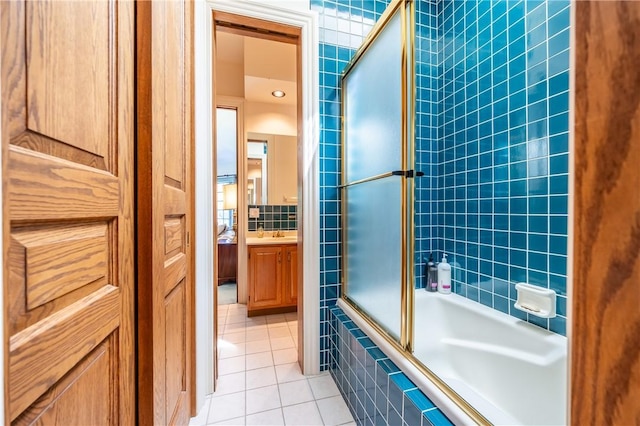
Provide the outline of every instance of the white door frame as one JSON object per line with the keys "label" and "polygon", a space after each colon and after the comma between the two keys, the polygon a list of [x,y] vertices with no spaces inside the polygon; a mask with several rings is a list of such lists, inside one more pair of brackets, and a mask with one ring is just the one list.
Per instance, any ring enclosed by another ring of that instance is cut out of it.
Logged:
{"label": "white door frame", "polygon": [[196,188],[196,301],[196,407],[201,408],[206,395],[213,392],[214,355],[212,342],[214,333],[213,314],[213,243],[213,184],[212,119],[215,108],[213,97],[215,90],[212,86],[212,11],[219,11],[278,23],[300,28],[302,53],[302,130],[302,154],[299,159],[302,163],[302,197],[300,201],[302,230],[300,237],[303,243],[303,318],[304,342],[299,342],[304,348],[303,373],[307,375],[318,374],[320,369],[320,329],[319,282],[320,278],[319,257],[320,230],[319,203],[319,116],[318,107],[319,97],[318,32],[317,13],[300,8],[303,3],[308,7],[308,2],[268,2],[256,3],[240,0],[199,0],[195,6],[195,58]]}

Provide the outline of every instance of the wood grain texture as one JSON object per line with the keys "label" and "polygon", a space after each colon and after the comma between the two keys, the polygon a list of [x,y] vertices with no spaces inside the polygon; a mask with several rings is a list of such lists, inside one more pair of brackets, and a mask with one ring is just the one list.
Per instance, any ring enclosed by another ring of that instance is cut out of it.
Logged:
{"label": "wood grain texture", "polygon": [[267,246],[250,246],[248,249],[249,257],[248,266],[248,283],[249,291],[248,310],[276,307],[282,305],[283,295],[283,269],[282,264],[283,250],[281,246],[277,245],[271,245]]}
{"label": "wood grain texture", "polygon": [[186,412],[174,412],[178,408],[183,407],[186,401],[186,364],[187,357],[186,346],[186,304],[185,283],[183,279],[165,299],[165,312],[167,328],[166,357],[166,385],[165,392],[167,401],[165,414],[167,419],[174,419],[175,424],[187,424],[189,415],[185,417]]}
{"label": "wood grain texture", "polygon": [[9,156],[10,179],[9,183],[10,197],[10,211],[13,222],[53,220],[58,219],[63,215],[68,219],[110,217],[117,216],[119,211],[119,183],[117,178],[110,173],[97,170],[11,145]]}
{"label": "wood grain texture", "polygon": [[576,12],[575,41],[576,68],[575,79],[575,160],[573,319],[571,331],[571,423],[578,425],[640,425],[640,299],[640,135],[640,2],[579,1],[572,4]]}
{"label": "wood grain texture", "polygon": [[74,368],[13,422],[13,426],[40,424],[45,425],[58,423],[67,425],[76,424],[88,425],[111,424],[115,423],[118,416],[114,410],[116,403],[111,399],[113,383],[112,378],[114,374],[110,358],[116,354],[113,338],[108,338],[97,347]]}
{"label": "wood grain texture", "polygon": [[298,249],[297,244],[284,246],[284,253],[286,260],[285,266],[284,283],[285,290],[284,295],[284,304],[289,305],[297,305],[298,289]]}
{"label": "wood grain texture", "polygon": [[[188,93],[185,92],[185,74],[187,70],[183,67],[176,67],[176,64],[184,63],[186,45],[184,41],[185,34],[184,21],[185,6],[184,2],[171,2],[166,5],[164,18],[165,22],[161,23],[165,33],[165,43],[164,76],[165,116],[170,117],[179,117],[183,116]],[[186,151],[185,128],[187,124],[184,119],[167,119],[164,124],[165,140],[169,142],[165,144],[165,184],[184,191],[184,187],[186,171],[185,157]]]}
{"label": "wood grain texture", "polygon": [[33,231],[17,232],[13,236],[24,248],[26,287],[26,307],[30,310],[56,299],[76,289],[102,278],[106,279],[108,274],[107,265],[108,265],[109,249],[107,238],[107,224],[86,226],[56,227],[48,231]]}
{"label": "wood grain texture", "polygon": [[164,226],[165,255],[174,255],[184,250],[184,236],[185,232],[182,218],[166,218]]}
{"label": "wood grain texture", "polygon": [[[9,385],[11,392],[9,403],[9,414],[12,419],[22,412],[67,373],[115,329],[119,325],[120,309],[119,291],[116,287],[105,286],[82,301],[52,315],[35,325],[12,336],[9,345]],[[80,317],[84,321],[77,321]]]}
{"label": "wood grain texture", "polygon": [[[138,63],[138,204],[138,254],[139,384],[138,423],[143,424],[187,424],[192,404],[190,400],[191,391],[192,329],[193,272],[192,251],[188,244],[188,231],[193,226],[191,169],[192,123],[192,25],[193,5],[188,1],[158,2],[138,1],[136,8]],[[176,380],[175,369],[180,368],[182,380]],[[166,304],[171,298],[171,309],[167,311]],[[183,297],[175,298],[176,292],[183,292]],[[176,341],[184,341],[184,345],[175,345]],[[172,365],[177,359],[181,365]],[[174,353],[182,350],[180,357]]]}
{"label": "wood grain texture", "polygon": [[[28,129],[57,140],[71,141],[74,146],[102,157],[107,157],[111,136],[109,118],[109,95],[113,70],[109,67],[110,57],[110,2],[69,2],[29,1],[26,8],[27,30],[27,97]],[[84,23],[79,27],[78,22]]]}
{"label": "wood grain texture", "polygon": [[187,267],[186,262],[187,256],[183,252],[166,261],[164,265],[165,276],[164,285],[164,294],[166,298],[179,283],[183,281],[187,273]]}
{"label": "wood grain texture", "polygon": [[[133,424],[135,416],[133,203],[134,163],[134,3],[110,0],[99,2],[20,1],[0,2],[0,27],[2,31],[2,65],[0,74],[2,90],[3,167],[4,255],[4,312],[7,386],[6,421],[54,424]],[[93,349],[105,346],[91,368],[83,368]]]}
{"label": "wood grain texture", "polygon": [[230,13],[215,10],[214,15],[217,30],[245,36],[255,37],[280,42],[298,44],[301,33],[300,28],[287,25],[246,16],[241,16]]}

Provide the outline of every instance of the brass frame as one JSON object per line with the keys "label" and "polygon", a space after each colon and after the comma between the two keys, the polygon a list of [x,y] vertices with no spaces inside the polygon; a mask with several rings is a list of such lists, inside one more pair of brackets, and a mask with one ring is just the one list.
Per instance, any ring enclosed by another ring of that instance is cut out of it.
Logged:
{"label": "brass frame", "polygon": [[[413,355],[414,327],[414,281],[415,277],[413,260],[415,251],[415,247],[413,235],[415,210],[414,199],[415,184],[412,179],[402,178],[401,183],[401,245],[402,249],[401,262],[401,328],[399,341],[383,328],[352,300],[347,294],[348,283],[344,272],[347,268],[347,247],[345,243],[347,234],[346,214],[347,196],[346,190],[348,186],[393,176],[391,172],[381,174],[349,183],[346,182],[345,151],[345,131],[341,132],[341,156],[343,160],[341,165],[342,183],[339,187],[341,191],[342,237],[342,299],[364,319],[366,323],[379,333],[389,344],[397,350],[478,425],[492,425],[488,420],[425,365]],[[373,28],[359,49],[345,68],[341,78],[343,89],[346,76],[399,9],[401,14],[401,35],[402,39],[401,64],[402,145],[401,161],[403,170],[413,169],[415,165],[415,103],[416,99],[415,84],[415,45],[415,4],[413,0],[393,0]],[[346,109],[346,94],[342,89],[341,98],[341,128],[344,129],[344,113]]]}

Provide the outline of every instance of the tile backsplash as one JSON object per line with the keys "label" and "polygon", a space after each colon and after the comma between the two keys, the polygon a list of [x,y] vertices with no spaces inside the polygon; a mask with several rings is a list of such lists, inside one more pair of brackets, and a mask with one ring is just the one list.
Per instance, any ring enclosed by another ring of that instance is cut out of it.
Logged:
{"label": "tile backsplash", "polygon": [[286,230],[297,230],[297,205],[249,205],[248,208],[259,208],[259,218],[252,218],[248,216],[248,231],[256,231],[261,224],[265,231]]}

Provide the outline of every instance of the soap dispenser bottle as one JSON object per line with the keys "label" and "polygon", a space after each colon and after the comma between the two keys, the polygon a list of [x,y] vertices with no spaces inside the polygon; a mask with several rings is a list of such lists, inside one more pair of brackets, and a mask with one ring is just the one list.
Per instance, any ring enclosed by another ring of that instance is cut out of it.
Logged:
{"label": "soap dispenser bottle", "polygon": [[437,268],[435,263],[433,259],[433,255],[430,255],[428,259],[427,266],[425,272],[425,276],[426,280],[425,289],[430,292],[437,292]]}
{"label": "soap dispenser bottle", "polygon": [[447,294],[451,294],[451,266],[447,262],[447,255],[443,254],[442,261],[438,265],[437,271],[438,273],[438,284],[437,288],[439,293]]}

